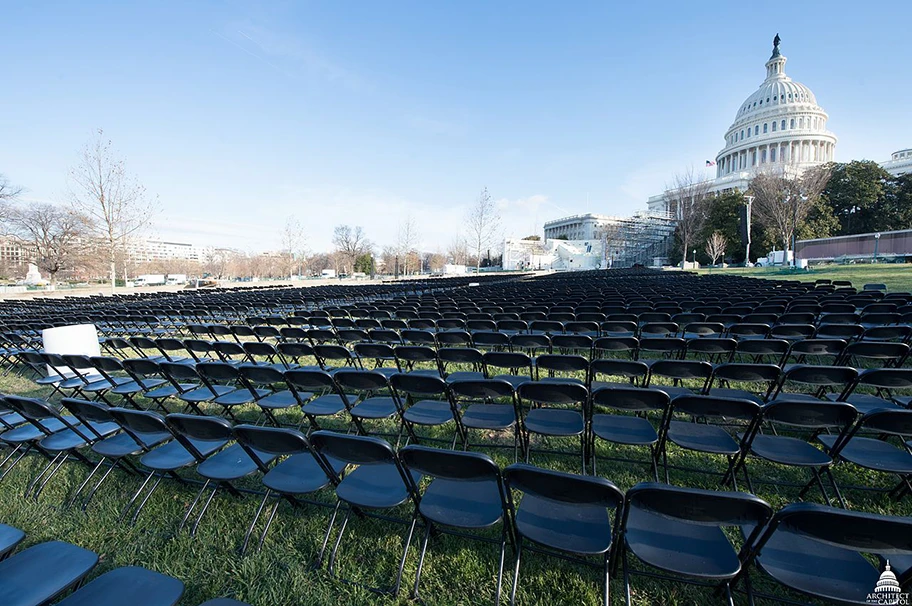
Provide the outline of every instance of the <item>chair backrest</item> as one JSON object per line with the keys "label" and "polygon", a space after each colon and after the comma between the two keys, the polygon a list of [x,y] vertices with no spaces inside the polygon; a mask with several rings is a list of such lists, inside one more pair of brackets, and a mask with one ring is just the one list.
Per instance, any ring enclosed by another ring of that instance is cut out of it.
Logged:
{"label": "chair backrest", "polygon": [[693,360],[658,360],[650,366],[650,382],[653,377],[661,377],[682,380],[696,379],[705,381],[709,379],[712,374],[713,366],[709,362]]}
{"label": "chair backrest", "polygon": [[483,379],[479,380],[468,380],[454,381],[449,387],[454,396],[475,399],[511,398],[514,394],[513,386],[508,382],[504,380],[492,379]]}
{"label": "chair backrest", "polygon": [[810,401],[790,401],[784,400],[771,402],[763,408],[762,415],[764,420],[789,426],[809,429],[844,428],[856,420],[857,412],[852,405],[846,402]]}
{"label": "chair backrest", "polygon": [[579,403],[585,403],[588,399],[588,390],[582,385],[574,383],[556,383],[541,381],[522,383],[517,390],[517,394],[521,399],[531,402],[560,405]]}
{"label": "chair backrest", "polygon": [[361,465],[397,463],[397,456],[390,444],[381,438],[343,434],[333,432],[325,430],[320,430],[311,434],[310,441],[313,449],[325,456],[331,457],[350,464]]}
{"label": "chair backrest", "polygon": [[188,438],[209,441],[229,440],[233,438],[232,432],[233,428],[231,423],[225,419],[220,417],[177,413],[171,413],[166,418],[167,425],[177,433]]}
{"label": "chair backrest", "polygon": [[161,362],[159,365],[161,372],[168,378],[174,381],[199,381],[200,377],[195,367],[191,365],[172,362]]}
{"label": "chair backrest", "polygon": [[288,428],[269,427],[246,424],[238,424],[233,429],[233,435],[237,442],[243,446],[253,450],[276,455],[287,455],[306,452],[310,452],[310,445],[306,437],[299,431]]}
{"label": "chair backrest", "polygon": [[598,505],[611,509],[619,510],[624,502],[624,494],[617,486],[605,479],[594,476],[583,476],[538,468],[524,463],[515,463],[504,469],[504,477],[508,488],[527,494],[556,502],[583,505]]}
{"label": "chair backrest", "polygon": [[110,407],[103,403],[71,398],[63,398],[60,405],[67,410],[75,417],[84,422],[88,422],[101,423],[115,421],[110,412]]}
{"label": "chair backrest", "polygon": [[238,367],[240,377],[254,384],[261,385],[271,385],[285,382],[285,377],[283,373],[274,367],[260,365],[244,364]]}
{"label": "chair backrest", "polygon": [[447,393],[447,385],[445,381],[437,377],[426,375],[420,375],[404,373],[393,374],[389,381],[390,384],[395,391],[416,396],[438,396]]}
{"label": "chair backrest", "polygon": [[360,392],[377,391],[386,389],[390,386],[387,377],[383,374],[379,372],[368,370],[340,370],[333,374],[333,377],[340,389]]}
{"label": "chair backrest", "polygon": [[635,412],[644,412],[652,410],[666,410],[671,400],[667,393],[657,389],[644,388],[608,387],[603,387],[592,391],[591,401],[593,408],[597,407]]}
{"label": "chair backrest", "polygon": [[912,518],[888,516],[842,509],[809,503],[798,503],[785,506],[772,518],[764,533],[754,542],[751,552],[760,553],[767,542],[775,533],[788,533],[820,543],[823,559],[828,547],[834,546],[869,554],[891,555],[912,553]]}
{"label": "chair backrest", "polygon": [[693,488],[686,488],[651,482],[645,482],[636,485],[626,492],[627,510],[636,509],[646,511],[665,518],[670,518],[692,524],[714,526],[754,526],[760,530],[773,515],[771,506],[759,497],[743,492],[727,492]]}
{"label": "chair backrest", "polygon": [[119,425],[132,436],[174,436],[165,421],[165,418],[159,414],[151,411],[140,411],[122,408],[111,408],[109,411]]}
{"label": "chair backrest", "polygon": [[408,445],[398,452],[400,459],[407,468],[426,476],[456,481],[474,481],[491,480],[500,482],[500,471],[495,462],[488,456],[482,453],[453,451],[417,445]]}
{"label": "chair backrest", "polygon": [[751,422],[758,418],[761,408],[760,404],[752,400],[717,396],[697,395],[681,395],[672,400],[671,406],[674,411],[697,417],[736,419]]}
{"label": "chair backrest", "polygon": [[520,352],[484,352],[484,364],[489,367],[529,370],[531,376],[532,360],[528,355]]}
{"label": "chair backrest", "polygon": [[293,369],[285,371],[284,376],[287,383],[292,387],[304,390],[320,390],[325,391],[334,389],[335,384],[331,375],[325,371],[305,369]]}
{"label": "chair backrest", "polygon": [[593,359],[590,363],[590,377],[594,382],[598,375],[617,376],[624,377],[630,379],[644,378],[648,373],[649,366],[644,362],[632,360],[598,359]]}
{"label": "chair backrest", "polygon": [[197,364],[196,369],[201,378],[206,381],[225,383],[236,381],[239,376],[239,372],[238,368],[230,364],[223,362],[204,362]]}

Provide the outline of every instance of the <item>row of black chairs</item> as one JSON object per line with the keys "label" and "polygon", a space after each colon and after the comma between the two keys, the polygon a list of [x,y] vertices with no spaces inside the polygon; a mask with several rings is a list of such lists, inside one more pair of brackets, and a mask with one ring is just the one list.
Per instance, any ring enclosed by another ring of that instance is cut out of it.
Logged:
{"label": "row of black chairs", "polygon": [[[218,428],[225,443],[200,461],[196,471],[218,486],[230,487],[238,472],[229,477],[212,473],[217,467],[228,468],[227,459],[250,461],[242,465],[248,474],[261,471],[266,493],[245,538],[245,546],[269,498],[296,499],[332,485],[337,503],[324,503],[332,512],[318,560],[320,564],[340,512],[344,511],[329,560],[329,573],[336,576],[336,555],[353,515],[382,515],[385,520],[401,521],[408,528],[393,586],[373,589],[395,595],[399,589],[416,525],[421,521],[425,530],[412,594],[417,598],[425,555],[434,530],[461,534],[467,531],[498,548],[495,603],[499,603],[507,544],[514,551],[514,572],[511,604],[515,599],[523,551],[537,551],[594,564],[603,574],[603,603],[609,603],[609,577],[622,565],[626,598],[630,602],[631,557],[680,581],[709,585],[723,591],[733,605],[732,591],[741,583],[751,599],[750,569],[755,568],[790,588],[821,599],[861,602],[877,583],[878,571],[862,554],[890,557],[903,579],[912,560],[912,523],[908,519],[839,510],[812,504],[787,505],[776,514],[766,502],[748,493],[708,491],[643,482],[624,493],[608,480],[541,469],[524,464],[512,464],[502,472],[488,456],[478,453],[455,452],[410,444],[397,453],[384,439],[319,431],[308,437],[293,430],[242,425],[231,428],[219,420],[172,415],[167,418],[125,409],[109,409],[112,418],[120,419],[125,431],[143,435],[170,432],[174,439],[143,454],[141,464],[152,469],[147,479],[165,471],[148,464],[171,443],[194,459],[192,434],[196,441],[214,439],[213,428]],[[72,595],[70,604],[106,603],[99,598],[123,584],[151,578],[156,591],[169,591],[179,597],[182,586],[148,571],[125,569],[106,574]],[[67,544],[44,544],[67,552],[68,567],[55,570],[55,577],[70,574],[71,580],[58,582],[50,598],[85,576],[97,560],[95,554]],[[404,505],[412,510],[397,520],[381,513]],[[739,530],[744,540],[740,547],[724,530]],[[37,581],[20,570],[14,576],[19,581]],[[4,568],[11,568],[3,562],[0,566],[0,596],[3,590]],[[500,526],[500,532],[492,535],[483,531]],[[271,512],[264,533],[276,515]],[[10,604],[42,603],[12,600]]]}

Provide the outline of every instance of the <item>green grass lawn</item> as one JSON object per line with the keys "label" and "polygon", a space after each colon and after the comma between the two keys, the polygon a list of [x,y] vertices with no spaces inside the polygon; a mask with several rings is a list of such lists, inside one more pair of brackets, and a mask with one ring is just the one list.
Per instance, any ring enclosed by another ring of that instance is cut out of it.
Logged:
{"label": "green grass lawn", "polygon": [[[261,550],[253,549],[242,557],[238,550],[260,498],[252,494],[236,497],[220,492],[195,537],[177,529],[181,517],[198,487],[165,480],[133,527],[118,521],[119,513],[141,480],[116,470],[86,512],[63,505],[89,470],[78,462],[67,463],[36,502],[22,496],[27,483],[43,467],[43,458],[31,455],[0,483],[0,521],[25,529],[28,544],[55,539],[67,540],[100,553],[101,561],[93,576],[117,566],[140,565],[183,580],[187,590],[181,604],[191,606],[213,597],[230,596],[257,606],[304,604],[329,605],[391,603],[406,604],[416,568],[419,541],[414,539],[399,599],[383,598],[328,576],[326,569],[311,569],[328,520],[329,509],[310,506],[295,509],[284,502]],[[489,604],[493,601],[496,558],[494,546],[449,536],[433,537],[422,577],[422,599],[429,604]],[[529,553],[524,556],[518,602],[522,604],[598,604],[599,574],[593,569]],[[372,521],[352,521],[338,563],[345,575],[366,583],[385,585],[392,580],[407,527]],[[702,604],[723,602],[708,589],[634,576],[631,590],[635,604]],[[902,515],[912,514],[909,498],[897,504],[880,493],[850,490],[845,493],[853,509]],[[625,490],[652,477],[647,467],[599,459],[598,472]],[[670,448],[670,464],[720,472],[725,468],[723,460]],[[835,471],[841,483],[890,487],[892,479],[843,465]],[[807,479],[803,472],[750,462],[754,479],[774,478],[801,484]],[[796,500],[798,489],[757,483],[757,493],[776,509]],[[672,484],[719,489],[718,477],[703,473],[672,469]],[[16,377],[0,378],[0,392],[43,396],[30,381]],[[533,456],[532,463],[577,473],[578,456]],[[512,448],[484,448],[502,467],[512,463]],[[784,595],[779,586],[754,573],[754,587],[759,590]],[[631,451],[598,444],[598,457],[630,455]],[[619,574],[612,582],[612,603],[623,604],[623,586]],[[508,598],[512,580],[511,555],[508,551],[503,596]],[[575,439],[553,443],[559,448],[579,449]],[[251,407],[241,412],[248,421],[257,418],[257,411]],[[257,488],[255,477],[241,483],[242,487]],[[332,503],[334,495],[327,490],[320,498]],[[822,501],[819,492],[811,492],[809,500]],[[300,421],[297,411],[284,421]],[[449,432],[437,432],[437,437],[450,438]],[[344,430],[342,418],[333,427]]]}
{"label": "green grass lawn", "polygon": [[696,270],[698,274],[705,275],[717,274],[730,275],[739,275],[760,278],[795,280],[812,282],[818,279],[841,280],[849,280],[859,291],[867,283],[882,283],[888,287],[888,291],[905,292],[912,292],[912,264],[856,264],[854,265],[814,265],[807,271],[793,271],[776,267],[768,268],[717,268]]}

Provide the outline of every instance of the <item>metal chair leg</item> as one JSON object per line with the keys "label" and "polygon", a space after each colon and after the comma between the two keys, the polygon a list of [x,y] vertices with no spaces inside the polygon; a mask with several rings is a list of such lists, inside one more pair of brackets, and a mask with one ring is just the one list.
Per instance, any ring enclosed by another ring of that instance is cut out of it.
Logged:
{"label": "metal chair leg", "polygon": [[265,507],[270,495],[270,491],[267,489],[266,493],[263,498],[255,514],[247,531],[240,551],[241,555],[245,554],[252,534],[256,524],[261,514]]}

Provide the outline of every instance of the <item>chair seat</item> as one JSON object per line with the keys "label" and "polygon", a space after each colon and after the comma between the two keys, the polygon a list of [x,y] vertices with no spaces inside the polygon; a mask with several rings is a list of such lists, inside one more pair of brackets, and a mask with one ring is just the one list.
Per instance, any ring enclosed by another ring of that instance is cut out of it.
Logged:
{"label": "chair seat", "polygon": [[[784,531],[780,527],[770,538],[761,551],[755,562],[764,572],[787,587],[816,596],[825,601],[844,603],[865,603],[868,594],[873,592],[880,574],[866,558],[857,552],[834,545],[827,545]],[[746,528],[742,531],[747,535],[754,529]]]}
{"label": "chair seat", "polygon": [[[878,471],[889,472],[900,474],[912,474],[912,454],[885,441],[856,435],[840,450],[839,457],[862,467]],[[826,434],[818,436],[818,440],[830,450],[838,436]]]}
{"label": "chair seat", "polygon": [[654,427],[647,419],[630,415],[618,415],[598,414],[593,416],[591,424],[592,431],[598,437],[613,443],[632,445],[653,445],[659,440]]}
{"label": "chair seat", "polygon": [[92,446],[92,451],[101,456],[114,459],[143,452],[143,446],[146,448],[151,448],[171,439],[172,435],[166,432],[151,434],[138,434],[144,445],[140,446],[132,436],[126,433],[119,433],[96,443]]}
{"label": "chair seat", "polygon": [[0,604],[7,606],[31,606],[46,603],[83,578],[94,567],[98,560],[98,554],[71,544],[58,541],[50,541],[33,546],[0,563]]}
{"label": "chair seat", "polygon": [[147,392],[167,382],[163,379],[147,379],[141,379],[141,383],[136,381],[131,381],[117,385],[110,392],[117,395],[131,394],[142,392]]}
{"label": "chair seat", "polygon": [[306,414],[316,416],[329,416],[337,414],[346,408],[340,396],[335,394],[330,394],[318,397],[302,406],[302,411]]}
{"label": "chair seat", "polygon": [[57,604],[57,606],[119,606],[125,604],[132,606],[172,606],[177,603],[184,591],[184,584],[177,579],[140,567],[122,567],[103,574]]}
{"label": "chair seat", "polygon": [[0,560],[7,556],[25,537],[25,533],[21,530],[17,528],[3,524],[0,524]]}
{"label": "chair seat", "polygon": [[630,511],[627,521],[625,538],[627,547],[642,561],[656,568],[684,576],[710,580],[729,580],[741,570],[740,561],[724,532],[719,527],[688,523],[633,507]]}
{"label": "chair seat", "polygon": [[521,384],[532,381],[532,377],[525,375],[516,375],[505,374],[501,375],[497,375],[491,378],[499,380],[503,380],[509,382],[513,387],[515,391]]}
{"label": "chair seat", "polygon": [[[179,393],[177,388],[169,384],[167,384],[160,387],[144,392],[143,396],[147,398],[155,400],[159,399],[163,399],[176,396]],[[180,384],[181,391],[188,391],[193,389],[198,386],[191,384]]]}
{"label": "chair seat", "polygon": [[200,387],[187,392],[183,393],[178,396],[181,400],[188,402],[197,403],[209,402],[235,391],[234,387],[219,385],[213,385],[213,389],[215,393],[207,387]]}
{"label": "chair seat", "polygon": [[720,427],[713,425],[672,420],[669,426],[667,438],[680,447],[695,451],[732,456],[740,452],[739,443],[726,431]]}
{"label": "chair seat", "polygon": [[52,418],[33,422],[38,424],[45,429],[47,433],[43,432],[37,427],[31,423],[3,432],[0,436],[0,441],[15,444],[24,443],[42,439],[49,433],[53,433],[65,429],[64,423],[57,419]]}
{"label": "chair seat", "polygon": [[[374,509],[383,509],[397,506],[405,502],[409,497],[409,493],[397,468],[391,464],[366,464],[360,466],[346,476],[336,488],[336,494],[339,499],[356,506]],[[421,476],[412,471],[412,476],[417,484]]]}
{"label": "chair seat", "polygon": [[502,520],[503,512],[499,488],[496,482],[491,480],[473,481],[455,481],[437,477],[427,488],[419,504],[419,511],[426,518],[436,523],[461,528],[479,529],[489,527]]}
{"label": "chair seat", "polygon": [[[221,395],[214,400],[214,403],[226,407],[244,405],[254,402],[259,397],[264,397],[270,393],[268,390],[261,389],[257,389],[255,394],[246,389],[237,389]],[[213,386],[216,387],[223,387],[221,386]]]}
{"label": "chair seat", "polygon": [[525,419],[525,426],[528,431],[544,435],[559,436],[573,436],[582,434],[584,427],[583,415],[577,411],[551,408],[537,408],[528,412]]}
{"label": "chair seat", "polygon": [[832,393],[826,395],[827,400],[834,402],[839,401],[845,401],[851,404],[863,415],[878,409],[901,409],[895,402],[872,395],[868,394],[852,394],[847,398],[843,400],[839,400],[839,394]]}
{"label": "chair seat", "polygon": [[350,413],[353,417],[375,419],[387,418],[392,416],[397,413],[397,408],[393,399],[389,397],[373,397],[360,402],[351,409]]}
{"label": "chair seat", "polygon": [[265,397],[261,397],[256,403],[259,407],[266,409],[285,409],[297,406],[297,400],[292,392],[288,390],[278,391],[279,392],[269,393]]}
{"label": "chair seat", "polygon": [[764,405],[764,399],[755,393],[745,390],[730,388],[710,388],[708,395],[715,397],[743,399],[749,400],[761,405]]}
{"label": "chair seat", "polygon": [[[276,492],[284,494],[302,494],[314,492],[328,486],[330,481],[325,472],[310,453],[306,452],[293,455],[284,460],[266,473],[262,480],[264,486]],[[337,472],[344,468],[344,464],[340,463]]]}
{"label": "chair seat", "polygon": [[516,527],[521,535],[536,543],[555,549],[583,555],[603,554],[610,548],[612,532],[608,512],[604,506],[584,504],[572,504],[546,499],[530,494],[525,494],[515,516]]}
{"label": "chair seat", "polygon": [[[38,444],[44,449],[50,452],[59,452],[84,447],[88,442],[86,438],[92,436],[91,432],[84,428],[80,428],[79,424],[74,424],[75,430],[67,428],[42,439]],[[110,423],[114,426],[113,430],[116,431],[119,427],[114,423]],[[84,438],[79,432],[82,432],[85,436]]]}
{"label": "chair seat", "polygon": [[475,371],[456,371],[448,374],[445,380],[448,383],[459,381],[480,381],[485,379],[484,373]]}
{"label": "chair seat", "polygon": [[[212,481],[228,481],[237,479],[255,472],[258,468],[256,464],[239,444],[233,444],[199,464],[196,470],[199,475]],[[273,460],[277,455],[264,452],[255,451],[262,462],[267,463]]]}
{"label": "chair seat", "polygon": [[0,414],[0,425],[7,426],[13,426],[21,424],[25,422],[25,418],[18,413],[10,412],[11,413]]}
{"label": "chair seat", "polygon": [[93,377],[87,377],[87,379],[92,381],[89,384],[82,388],[82,391],[92,393],[92,392],[105,391],[112,389],[118,386],[132,382],[132,379],[125,377],[114,377],[110,380],[101,377],[96,380],[91,380]]}
{"label": "chair seat", "polygon": [[515,410],[513,406],[509,404],[472,404],[466,408],[461,419],[464,426],[469,428],[478,429],[505,429],[514,426],[516,422]]}
{"label": "chair seat", "polygon": [[797,438],[759,434],[754,437],[751,446],[752,454],[779,464],[798,466],[817,467],[829,465],[832,461],[829,455],[805,441]]}
{"label": "chair seat", "polygon": [[654,385],[650,385],[650,388],[662,391],[666,393],[672,399],[678,396],[685,395],[694,395],[696,392],[690,388],[679,386]]}
{"label": "chair seat", "polygon": [[[178,441],[174,440],[156,448],[145,454],[140,459],[140,463],[150,469],[161,471],[170,471],[182,468],[197,462],[197,458]],[[207,457],[221,448],[227,443],[223,440],[201,440],[189,438],[189,441],[203,457]]]}
{"label": "chair seat", "polygon": [[413,404],[404,412],[403,417],[409,422],[421,425],[441,425],[453,420],[453,415],[452,410],[448,402],[429,400],[424,400]]}

